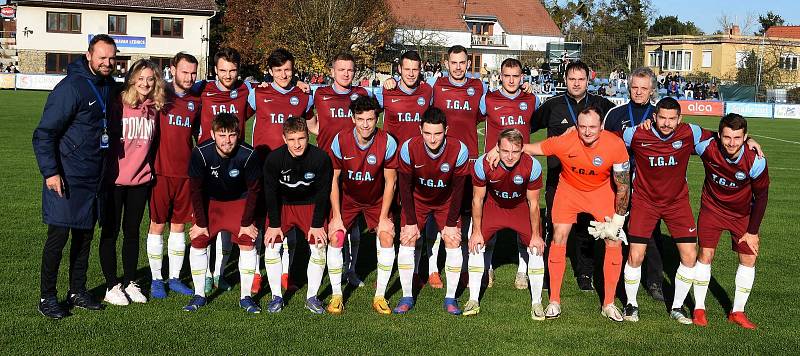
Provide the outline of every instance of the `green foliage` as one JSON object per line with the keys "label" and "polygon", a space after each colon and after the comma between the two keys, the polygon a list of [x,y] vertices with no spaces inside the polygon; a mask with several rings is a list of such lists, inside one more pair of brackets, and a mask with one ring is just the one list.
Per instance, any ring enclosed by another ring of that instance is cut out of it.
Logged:
{"label": "green foliage", "polygon": [[769,11],[765,14],[758,16],[758,22],[761,26],[760,30],[754,34],[759,35],[763,35],[767,30],[769,28],[773,26],[780,26],[784,25],[785,21],[780,14],[773,13],[772,11]]}
{"label": "green foliage", "polygon": [[655,19],[653,23],[649,28],[647,32],[648,36],[682,35],[703,35],[703,32],[691,21],[681,22],[677,16],[660,16]]}

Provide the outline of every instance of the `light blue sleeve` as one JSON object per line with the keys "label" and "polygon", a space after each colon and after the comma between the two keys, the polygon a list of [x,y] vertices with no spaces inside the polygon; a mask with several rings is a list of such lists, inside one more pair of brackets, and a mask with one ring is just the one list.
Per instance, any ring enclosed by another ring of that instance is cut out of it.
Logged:
{"label": "light blue sleeve", "polygon": [[541,165],[538,160],[532,157],[533,161],[530,178],[529,177],[529,182],[533,182],[537,179],[541,177],[542,169]]}
{"label": "light blue sleeve", "polygon": [[402,160],[405,164],[410,165],[411,163],[410,158],[409,145],[410,139],[406,141],[405,141],[401,147],[400,156]]}
{"label": "light blue sleeve", "polygon": [[331,145],[331,149],[335,157],[342,160],[342,156],[339,141],[339,135],[338,132],[332,141]]}
{"label": "light blue sleeve", "polygon": [[426,80],[426,83],[430,85],[432,87],[434,87],[434,85],[437,79],[437,78],[432,76]]}
{"label": "light blue sleeve", "polygon": [[389,160],[394,157],[397,151],[397,143],[395,139],[390,135],[387,135],[387,144],[385,156],[385,160]]}
{"label": "light blue sleeve", "polygon": [[483,165],[484,157],[485,159],[485,154],[478,157],[478,158],[474,165],[473,169],[475,174],[475,177],[482,181],[485,181],[486,177],[485,178],[485,173]]}
{"label": "light blue sleeve", "polygon": [[694,124],[689,124],[690,127],[692,131],[693,137],[693,141],[694,145],[696,145],[700,143],[702,132],[702,130],[698,125]]}
{"label": "light blue sleeve", "polygon": [[378,88],[374,94],[374,95],[377,100],[379,104],[382,108],[384,107],[384,103],[383,92],[382,94],[383,88],[381,87],[379,88]]}
{"label": "light blue sleeve", "polygon": [[248,89],[248,103],[250,106],[255,112],[256,109],[255,89],[251,86],[250,82],[244,82],[245,85]]}
{"label": "light blue sleeve", "polygon": [[458,157],[456,161],[456,167],[460,167],[462,166],[468,161],[469,155],[468,149],[464,143],[459,141],[460,145],[460,149]]}
{"label": "light blue sleeve", "polygon": [[485,92],[484,94],[480,100],[479,107],[481,115],[485,115],[487,114],[486,105]]}
{"label": "light blue sleeve", "polygon": [[314,95],[309,94],[307,106],[305,110],[306,114],[307,113],[312,110],[310,109],[312,108],[314,103],[313,96]]}
{"label": "light blue sleeve", "polygon": [[200,94],[201,90],[203,87],[207,82],[206,80],[199,80],[194,83],[191,88],[190,91],[194,93]]}
{"label": "light blue sleeve", "polygon": [[752,179],[756,179],[757,178],[762,174],[766,167],[766,158],[762,157],[756,156],[752,166],[750,170],[749,174]]}
{"label": "light blue sleeve", "polygon": [[705,151],[713,139],[714,138],[709,138],[708,140],[702,141],[695,145],[695,151],[698,156],[702,156]]}
{"label": "light blue sleeve", "polygon": [[623,137],[622,137],[624,142],[627,147],[631,147],[632,139],[634,135],[636,128],[637,127],[629,127],[625,129],[623,133]]}

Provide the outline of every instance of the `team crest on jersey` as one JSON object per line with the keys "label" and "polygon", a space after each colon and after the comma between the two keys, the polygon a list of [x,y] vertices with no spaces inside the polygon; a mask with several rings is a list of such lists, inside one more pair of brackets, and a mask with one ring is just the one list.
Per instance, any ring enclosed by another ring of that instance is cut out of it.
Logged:
{"label": "team crest on jersey", "polygon": [[417,104],[420,106],[424,106],[425,104],[425,100],[421,95],[417,100]]}
{"label": "team crest on jersey", "polygon": [[230,93],[230,98],[233,99],[237,98],[238,96],[238,91],[236,90],[231,90]]}
{"label": "team crest on jersey", "polygon": [[522,176],[520,175],[515,175],[513,179],[513,182],[518,185],[520,185],[524,183],[524,180]]}
{"label": "team crest on jersey", "polygon": [[527,103],[525,102],[521,102],[519,105],[519,109],[523,111],[527,111],[528,107]]}
{"label": "team crest on jersey", "polygon": [[307,180],[310,180],[314,178],[315,176],[315,174],[311,172],[307,172],[304,174],[304,178]]}
{"label": "team crest on jersey", "polygon": [[229,171],[229,176],[233,178],[237,177],[239,174],[240,173],[239,170],[235,169],[233,169]]}
{"label": "team crest on jersey", "polygon": [[375,155],[373,154],[369,154],[367,157],[367,163],[371,165],[375,165],[377,163],[377,159]]}
{"label": "team crest on jersey", "polygon": [[295,96],[292,96],[289,101],[291,105],[295,106],[299,105],[299,98]]}
{"label": "team crest on jersey", "polygon": [[355,100],[360,96],[356,93],[354,93],[350,95],[350,99],[353,100]]}
{"label": "team crest on jersey", "polygon": [[468,87],[470,88],[467,88],[466,92],[468,96],[474,96],[475,94],[475,89],[472,87]]}
{"label": "team crest on jersey", "polygon": [[601,157],[599,156],[595,156],[592,162],[594,163],[592,164],[598,167],[602,165],[603,161]]}
{"label": "team crest on jersey", "polygon": [[450,171],[450,165],[447,163],[443,163],[440,167],[441,172],[442,172],[446,173]]}
{"label": "team crest on jersey", "polygon": [[682,141],[679,140],[672,143],[672,147],[677,150],[681,148],[683,144],[682,145]]}
{"label": "team crest on jersey", "polygon": [[739,180],[744,180],[746,178],[746,174],[742,171],[739,171],[735,173],[735,178]]}
{"label": "team crest on jersey", "polygon": [[187,105],[187,107],[189,111],[193,111],[195,110],[195,106],[193,101],[189,101]]}

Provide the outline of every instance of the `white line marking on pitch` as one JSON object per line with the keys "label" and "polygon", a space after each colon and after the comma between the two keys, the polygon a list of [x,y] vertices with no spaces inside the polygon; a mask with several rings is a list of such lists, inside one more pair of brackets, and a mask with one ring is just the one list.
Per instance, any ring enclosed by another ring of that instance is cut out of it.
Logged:
{"label": "white line marking on pitch", "polygon": [[751,136],[760,137],[779,141],[789,143],[800,145],[800,142],[787,140],[771,137],[767,136],[752,134],[749,135]]}

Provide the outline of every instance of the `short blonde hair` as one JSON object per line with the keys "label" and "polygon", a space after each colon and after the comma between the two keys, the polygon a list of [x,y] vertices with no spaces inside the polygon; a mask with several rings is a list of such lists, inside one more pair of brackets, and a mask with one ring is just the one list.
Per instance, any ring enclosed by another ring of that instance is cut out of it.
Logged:
{"label": "short blonde hair", "polygon": [[521,146],[523,142],[523,138],[522,134],[518,129],[514,128],[503,129],[498,137],[497,145],[499,145],[502,139],[507,139],[511,143],[515,145],[519,145]]}
{"label": "short blonde hair", "polygon": [[136,107],[142,103],[139,102],[138,93],[134,87],[141,71],[148,68],[153,71],[155,79],[153,90],[149,93],[148,98],[152,100],[157,111],[164,107],[166,99],[165,96],[165,84],[160,70],[155,63],[147,59],[139,59],[130,68],[126,76],[125,81],[124,88],[121,93],[121,97],[124,104],[132,107]]}

